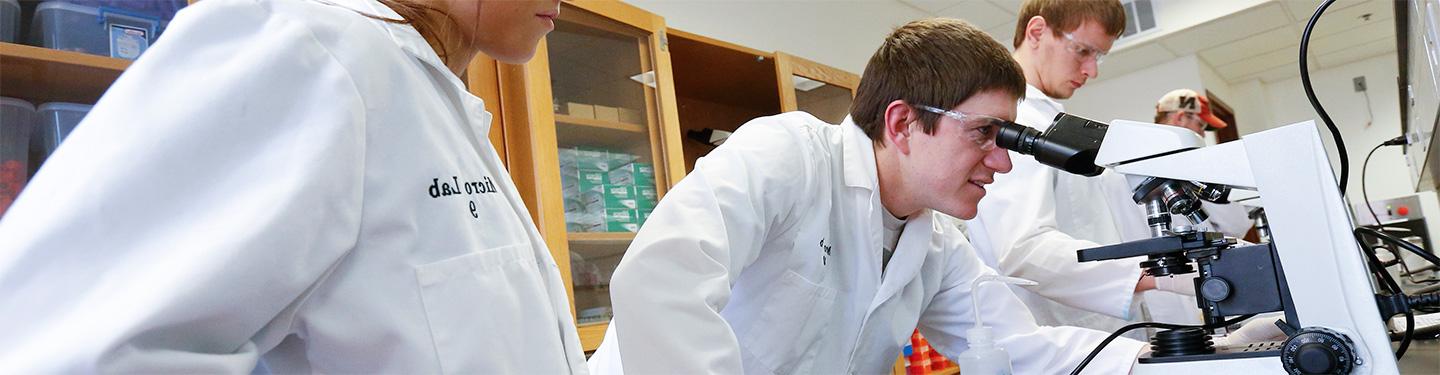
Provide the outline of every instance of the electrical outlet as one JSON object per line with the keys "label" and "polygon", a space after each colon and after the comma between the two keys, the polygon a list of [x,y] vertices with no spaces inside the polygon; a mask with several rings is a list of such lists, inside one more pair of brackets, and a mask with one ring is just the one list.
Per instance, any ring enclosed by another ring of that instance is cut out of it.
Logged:
{"label": "electrical outlet", "polygon": [[1354,91],[1358,92],[1362,92],[1367,90],[1366,81],[1364,76],[1358,76],[1353,78]]}

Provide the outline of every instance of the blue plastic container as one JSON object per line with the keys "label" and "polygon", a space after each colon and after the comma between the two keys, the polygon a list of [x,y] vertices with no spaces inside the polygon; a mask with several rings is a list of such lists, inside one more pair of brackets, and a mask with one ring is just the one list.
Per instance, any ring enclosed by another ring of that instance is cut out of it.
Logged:
{"label": "blue plastic container", "polygon": [[75,128],[90,110],[92,106],[88,105],[69,103],[52,102],[43,104],[37,108],[38,119],[34,136],[38,141],[34,144],[39,147],[41,157],[46,158],[56,150],[62,142]]}
{"label": "blue plastic container", "polygon": [[21,14],[21,9],[17,0],[0,0],[0,42],[15,43],[19,38]]}
{"label": "blue plastic container", "polygon": [[40,4],[36,9],[29,36],[32,44],[43,47],[134,60],[156,40],[165,22],[158,16],[120,8],[106,7],[91,7],[64,1],[47,1]]}
{"label": "blue plastic container", "polygon": [[78,5],[95,8],[114,8],[157,19],[163,22],[169,22],[178,11],[186,6],[188,2],[184,0],[58,0]]}
{"label": "blue plastic container", "polygon": [[35,109],[31,103],[20,99],[0,97],[0,215],[3,215],[28,180],[28,152],[35,114]]}

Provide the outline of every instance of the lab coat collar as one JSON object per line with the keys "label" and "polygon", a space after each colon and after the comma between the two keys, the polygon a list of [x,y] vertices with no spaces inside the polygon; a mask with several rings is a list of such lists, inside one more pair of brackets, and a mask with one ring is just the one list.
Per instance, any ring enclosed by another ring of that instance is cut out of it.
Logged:
{"label": "lab coat collar", "polygon": [[1049,107],[1050,111],[1055,112],[1064,112],[1063,105],[1056,100],[1050,97],[1036,87],[1027,83],[1026,87],[1025,100],[1028,101],[1033,101],[1035,104]]}
{"label": "lab coat collar", "polygon": [[872,310],[877,308],[887,300],[891,298],[915,278],[925,259],[932,250],[941,246],[942,236],[942,229],[939,222],[935,221],[933,211],[927,209],[914,214],[908,219],[897,245],[895,252],[888,265],[878,293],[871,307]]}
{"label": "lab coat collar", "polygon": [[[420,61],[432,69],[451,85],[450,89],[459,98],[468,115],[480,120],[471,124],[480,132],[474,136],[483,137],[489,133],[490,123],[490,116],[484,109],[483,101],[469,93],[464,83],[444,63],[437,53],[413,26],[406,24],[400,24],[373,19],[368,19],[384,29],[395,44],[408,54]],[[383,18],[396,19],[404,19],[389,7],[374,0],[327,0],[352,10]]]}
{"label": "lab coat collar", "polygon": [[853,121],[848,115],[839,125],[842,129],[842,147],[844,171],[844,182],[845,186],[863,188],[874,192],[878,190],[877,164],[872,141]]}

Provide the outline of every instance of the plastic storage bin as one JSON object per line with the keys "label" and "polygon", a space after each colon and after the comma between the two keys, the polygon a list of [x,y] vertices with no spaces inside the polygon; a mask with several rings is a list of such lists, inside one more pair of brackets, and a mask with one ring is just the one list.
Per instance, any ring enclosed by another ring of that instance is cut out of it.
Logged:
{"label": "plastic storage bin", "polygon": [[0,97],[0,215],[3,215],[28,180],[28,150],[34,122],[35,109],[31,103],[16,98]]}
{"label": "plastic storage bin", "polygon": [[186,6],[188,2],[184,0],[62,0],[69,3],[94,8],[114,8],[141,15],[155,18],[163,22],[169,22],[178,11]]}
{"label": "plastic storage bin", "polygon": [[37,140],[33,145],[38,146],[42,160],[46,158],[56,150],[64,139],[68,136],[90,110],[92,106],[88,105],[69,103],[52,102],[40,105],[37,110],[38,116],[37,125],[33,137]]}
{"label": "plastic storage bin", "polygon": [[0,0],[0,42],[14,43],[19,39],[21,12],[20,6],[17,0]]}
{"label": "plastic storage bin", "polygon": [[48,48],[134,60],[153,43],[162,27],[162,21],[158,16],[112,7],[90,7],[62,1],[47,1],[37,6],[31,26],[30,37],[32,44]]}

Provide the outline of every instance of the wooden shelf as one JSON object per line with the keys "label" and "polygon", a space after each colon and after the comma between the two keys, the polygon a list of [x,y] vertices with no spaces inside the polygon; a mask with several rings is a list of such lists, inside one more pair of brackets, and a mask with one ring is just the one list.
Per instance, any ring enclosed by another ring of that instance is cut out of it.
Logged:
{"label": "wooden shelf", "polygon": [[571,244],[594,245],[627,245],[634,240],[636,234],[632,232],[569,232],[567,236]]}
{"label": "wooden shelf", "polygon": [[556,114],[555,117],[557,124],[563,124],[598,128],[643,134],[646,130],[644,125],[627,123],[589,118],[571,116],[562,114]]}
{"label": "wooden shelf", "polygon": [[620,151],[632,153],[638,155],[650,155],[649,145],[650,139],[648,135],[646,126],[642,125],[555,114],[556,130],[557,141],[560,147],[586,146],[603,148],[614,151]]}
{"label": "wooden shelf", "polygon": [[0,43],[0,86],[0,95],[25,99],[38,104],[55,101],[74,102],[89,104],[96,101],[131,63],[127,60],[67,51],[56,50],[11,43]]}
{"label": "wooden shelf", "polygon": [[597,350],[604,337],[605,332],[608,327],[608,322],[601,322],[597,323],[580,324],[577,328],[583,351],[589,352]]}

